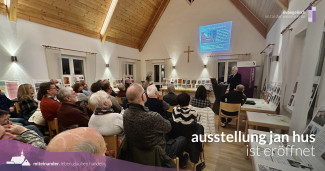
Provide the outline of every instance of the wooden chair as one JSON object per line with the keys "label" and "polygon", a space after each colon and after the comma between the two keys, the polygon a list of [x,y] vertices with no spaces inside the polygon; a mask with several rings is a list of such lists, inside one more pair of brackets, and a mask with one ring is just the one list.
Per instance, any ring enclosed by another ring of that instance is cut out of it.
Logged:
{"label": "wooden chair", "polygon": [[117,135],[114,135],[110,136],[103,136],[103,137],[105,141],[107,150],[114,150],[114,158],[118,157],[117,156],[118,148],[118,137]]}
{"label": "wooden chair", "polygon": [[176,169],[179,170],[179,158],[177,157],[174,159],[173,159],[176,165]]}
{"label": "wooden chair", "polygon": [[20,106],[18,102],[15,102],[14,105],[15,109],[17,114],[19,114],[21,109],[20,110]]}
{"label": "wooden chair", "polygon": [[121,97],[115,97],[120,105],[122,105],[123,104],[122,99]]}
{"label": "wooden chair", "polygon": [[178,106],[170,106],[168,110],[167,111],[167,112],[171,112],[172,113],[173,112],[173,108]]}
{"label": "wooden chair", "polygon": [[[239,131],[240,115],[241,108],[241,104],[236,104],[220,102],[219,116],[218,123],[218,131],[220,130],[221,122],[221,117],[224,117],[226,119],[230,118],[233,119],[237,119],[237,123],[236,124],[237,128],[237,132]],[[229,112],[238,112],[238,114],[234,116],[229,116],[221,112],[221,110],[223,110]]]}
{"label": "wooden chair", "polygon": [[96,110],[95,109],[95,107],[89,103],[88,104],[88,108],[92,111]]}
{"label": "wooden chair", "polygon": [[51,140],[55,135],[59,134],[58,119],[59,118],[54,118],[53,120],[46,122],[48,123],[49,133]]}

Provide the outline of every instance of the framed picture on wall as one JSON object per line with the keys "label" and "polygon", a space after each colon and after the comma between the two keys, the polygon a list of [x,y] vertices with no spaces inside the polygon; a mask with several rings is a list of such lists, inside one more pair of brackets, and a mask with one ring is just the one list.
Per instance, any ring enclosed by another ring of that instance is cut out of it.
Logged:
{"label": "framed picture on wall", "polygon": [[11,101],[12,100],[16,98],[17,98],[17,94],[18,90],[19,81],[6,81],[6,86],[8,97]]}

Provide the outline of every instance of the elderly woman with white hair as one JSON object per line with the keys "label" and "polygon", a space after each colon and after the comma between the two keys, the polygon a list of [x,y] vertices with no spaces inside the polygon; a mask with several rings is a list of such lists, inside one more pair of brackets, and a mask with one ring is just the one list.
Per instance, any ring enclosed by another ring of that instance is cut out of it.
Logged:
{"label": "elderly woman with white hair", "polygon": [[95,129],[100,132],[103,136],[108,136],[112,135],[117,134],[120,139],[124,139],[123,119],[122,115],[118,113],[114,113],[114,111],[111,107],[112,103],[107,93],[101,90],[95,93],[90,96],[89,103],[95,107],[94,113],[91,117],[89,121],[88,126]]}

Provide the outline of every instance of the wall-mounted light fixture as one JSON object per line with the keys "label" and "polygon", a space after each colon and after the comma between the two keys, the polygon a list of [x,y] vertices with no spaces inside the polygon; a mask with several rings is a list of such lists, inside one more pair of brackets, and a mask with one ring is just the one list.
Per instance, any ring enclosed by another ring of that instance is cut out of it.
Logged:
{"label": "wall-mounted light fixture", "polygon": [[207,68],[207,65],[204,65],[204,68]]}
{"label": "wall-mounted light fixture", "polygon": [[109,66],[109,64],[106,64],[107,69]]}
{"label": "wall-mounted light fixture", "polygon": [[17,57],[15,56],[11,56],[11,61],[13,62],[17,62]]}
{"label": "wall-mounted light fixture", "polygon": [[272,56],[271,59],[273,61],[279,61],[279,56]]}
{"label": "wall-mounted light fixture", "polygon": [[173,66],[173,69],[177,68],[175,67],[177,66]]}

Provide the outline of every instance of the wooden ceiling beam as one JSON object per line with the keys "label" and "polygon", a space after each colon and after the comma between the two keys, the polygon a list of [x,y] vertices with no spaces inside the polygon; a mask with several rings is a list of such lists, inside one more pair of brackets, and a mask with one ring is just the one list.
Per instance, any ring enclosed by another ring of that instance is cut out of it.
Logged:
{"label": "wooden ceiling beam", "polygon": [[4,3],[0,3],[0,14],[5,14],[6,16],[7,12],[6,7]]}
{"label": "wooden ceiling beam", "polygon": [[7,4],[7,7],[8,17],[10,21],[16,21],[17,19],[17,12],[18,4],[18,0],[10,0],[10,4]]}
{"label": "wooden ceiling beam", "polygon": [[278,5],[284,10],[287,11],[289,7],[289,0],[275,0]]}
{"label": "wooden ceiling beam", "polygon": [[41,16],[43,17],[39,18],[38,15],[34,15],[36,16],[24,14],[22,11],[18,11],[18,17],[22,19],[48,26],[68,31],[79,34],[84,35],[89,37],[98,38],[100,37],[98,33],[90,30],[81,28],[77,26],[69,24],[70,23],[65,23],[61,21],[56,20],[45,16]]}
{"label": "wooden ceiling beam", "polygon": [[141,42],[139,45],[139,49],[140,53],[148,40],[150,36],[158,22],[160,18],[164,12],[168,5],[170,1],[171,0],[163,0],[156,13],[151,21],[151,22],[147,28],[146,32],[145,32]]}
{"label": "wooden ceiling beam", "polygon": [[119,3],[118,4],[118,0],[112,0],[110,3],[109,8],[105,16],[105,19],[103,23],[100,31],[100,35],[101,43],[104,43],[106,39],[106,37],[108,34],[110,22],[112,20],[116,10],[115,10],[117,7]]}
{"label": "wooden ceiling beam", "polygon": [[234,5],[246,18],[264,38],[266,38],[267,34],[267,29],[265,25],[247,8],[240,0],[230,0]]}

